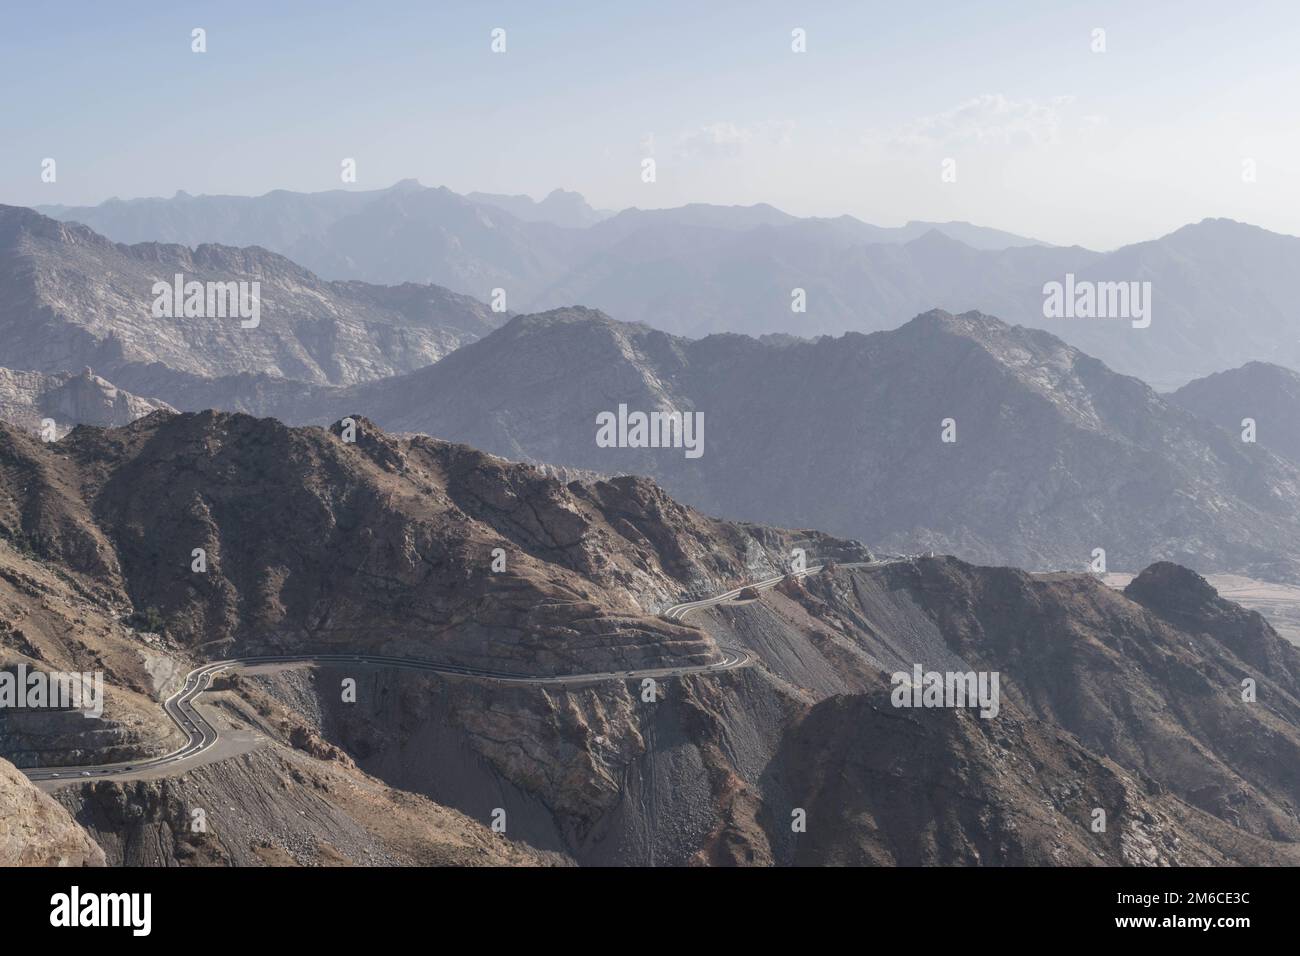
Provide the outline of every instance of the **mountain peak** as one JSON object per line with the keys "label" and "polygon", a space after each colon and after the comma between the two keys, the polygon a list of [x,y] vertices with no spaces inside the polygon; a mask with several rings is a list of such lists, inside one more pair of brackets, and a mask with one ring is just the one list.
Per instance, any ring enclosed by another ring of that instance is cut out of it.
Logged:
{"label": "mountain peak", "polygon": [[594,327],[617,328],[646,328],[635,323],[625,323],[612,318],[600,310],[579,305],[571,305],[536,313],[525,314],[516,316],[502,328],[529,329],[540,329],[562,325],[589,325]]}
{"label": "mountain peak", "polygon": [[909,241],[904,244],[909,249],[925,251],[974,251],[967,244],[950,236],[936,226],[930,226],[926,231],[916,238]]}
{"label": "mountain peak", "polygon": [[919,329],[939,328],[947,331],[969,336],[973,334],[994,331],[1000,332],[1014,328],[998,317],[972,310],[955,315],[938,307],[917,315],[901,328],[913,326]]}
{"label": "mountain peak", "polygon": [[1204,577],[1181,565],[1167,561],[1159,561],[1150,565],[1134,578],[1125,589],[1125,595],[1142,604],[1149,606],[1171,603],[1184,607],[1198,607],[1218,598],[1218,593]]}

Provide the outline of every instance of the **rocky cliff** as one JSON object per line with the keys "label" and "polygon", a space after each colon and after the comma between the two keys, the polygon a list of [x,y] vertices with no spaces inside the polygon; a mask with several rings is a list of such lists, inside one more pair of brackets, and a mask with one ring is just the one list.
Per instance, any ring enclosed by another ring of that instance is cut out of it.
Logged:
{"label": "rocky cliff", "polygon": [[172,410],[167,404],[157,400],[140,397],[117,387],[86,368],[79,374],[69,373],[47,374],[0,369],[0,420],[39,433],[45,420],[51,418],[55,422],[54,437],[61,437],[78,424],[112,427],[124,425],[157,410]]}
{"label": "rocky cliff", "polygon": [[0,866],[103,866],[106,860],[104,852],[59,803],[37,789],[7,761],[0,759]]}

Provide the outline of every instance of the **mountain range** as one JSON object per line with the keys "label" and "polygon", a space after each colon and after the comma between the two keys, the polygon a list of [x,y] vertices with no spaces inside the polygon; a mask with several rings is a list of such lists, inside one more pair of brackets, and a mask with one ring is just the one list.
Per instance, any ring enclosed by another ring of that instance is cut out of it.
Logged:
{"label": "mountain range", "polygon": [[[383,284],[432,283],[487,301],[500,288],[513,311],[538,311],[579,304],[693,338],[716,332],[813,335],[892,329],[905,317],[937,307],[958,313],[973,309],[1053,332],[1114,368],[1164,390],[1253,359],[1300,367],[1300,342],[1291,332],[1291,295],[1286,278],[1300,266],[1300,239],[1225,219],[1209,219],[1109,252],[1054,246],[969,223],[912,223],[892,229],[850,218],[796,218],[772,207],[694,204],[676,208],[597,214],[575,193],[554,192],[542,202],[478,193],[465,196],[408,180],[382,191],[274,192],[258,197],[192,196],[107,202],[93,207],[41,207],[55,218],[81,222],[115,240],[264,246],[330,279],[351,279]],[[1135,329],[1130,318],[1049,318],[1044,315],[1047,283],[1150,283],[1151,325]],[[803,311],[793,311],[795,290],[803,290]]]}
{"label": "mountain range", "polygon": [[[1101,547],[1112,569],[1136,569],[1156,560],[1175,560],[1205,573],[1233,570],[1272,580],[1295,581],[1300,571],[1300,470],[1296,463],[1219,427],[1042,331],[1012,326],[980,313],[927,312],[894,331],[807,340],[719,335],[691,341],[581,308],[521,317],[423,370],[348,388],[300,387],[261,380],[227,396],[203,394],[288,421],[322,423],[361,413],[392,430],[437,435],[505,456],[616,474],[653,475],[675,496],[711,514],[828,530],[891,552],[939,551],[974,561],[1032,568],[1086,568]],[[678,448],[599,447],[597,419],[620,408],[703,415],[703,450],[697,458]]]}
{"label": "mountain range", "polygon": [[[1291,770],[1300,754],[1300,655],[1255,614],[1221,599],[1198,575],[1170,563],[1150,566],[1121,594],[1091,576],[976,567],[949,557],[880,560],[852,541],[711,519],[675,502],[645,478],[564,482],[541,469],[428,438],[398,438],[361,419],[351,443],[342,428],[294,428],[237,414],[157,412],[117,430],[82,428],[51,444],[0,423],[0,643],[8,663],[103,670],[109,688],[103,720],[12,718],[0,743],[0,757],[26,767],[110,755],[129,761],[169,749],[176,733],[154,701],[192,662],[245,651],[401,653],[540,674],[714,659],[724,644],[752,656],[749,667],[663,680],[652,699],[636,679],[540,688],[341,664],[256,670],[223,678],[203,703],[230,750],[170,778],[68,780],[53,789],[56,808],[0,763],[0,833],[12,824],[48,834],[47,858],[132,865],[368,862],[1091,865],[1295,864],[1300,792]],[[889,675],[918,667],[1001,674],[998,714],[985,718],[973,708],[899,708]],[[689,622],[656,616],[666,605],[780,572],[797,546],[825,565],[813,574],[706,608]],[[204,832],[183,825],[197,801],[211,814]],[[207,549],[207,571],[193,571],[191,547]],[[338,695],[345,677],[356,679],[356,703]],[[1241,697],[1242,678],[1254,680],[1259,702]],[[498,810],[509,823],[504,834],[486,831]]]}
{"label": "mountain range", "polygon": [[[1230,571],[1287,583],[1300,576],[1299,471],[1285,444],[1247,443],[1200,407],[1189,415],[1186,395],[1165,397],[1044,332],[1008,324],[980,313],[928,312],[893,331],[817,337],[718,335],[689,339],[578,307],[508,319],[477,300],[433,286],[327,281],[263,248],[116,243],[25,209],[0,206],[0,363],[14,384],[24,374],[93,376],[95,395],[63,405],[57,423],[123,424],[156,407],[242,411],[304,425],[364,414],[388,429],[462,441],[495,454],[608,474],[646,474],[691,505],[729,518],[825,529],[893,552],[935,550],[971,560],[1038,568],[1083,568],[1101,548],[1113,570],[1135,570],[1154,560],[1176,560],[1204,573]],[[259,282],[263,316],[255,329],[233,318],[154,317],[150,290],[179,272],[187,279]],[[700,413],[706,428],[701,457],[665,448],[601,448],[594,439],[598,414],[631,411]],[[36,425],[37,394],[53,394],[30,377],[9,390],[8,419]],[[623,213],[591,227],[643,232]],[[686,207],[701,229],[726,210]],[[1265,434],[1277,438],[1282,405],[1267,411]],[[412,189],[431,201],[445,201],[444,191]],[[757,220],[784,216],[771,208],[750,211]],[[956,441],[941,440],[948,419]]]}
{"label": "mountain range", "polygon": [[[208,244],[193,248],[165,243],[118,244],[78,224],[57,222],[25,208],[0,206],[0,365],[17,370],[57,373],[93,368],[118,385],[137,392],[128,380],[159,365],[172,374],[211,377],[242,373],[264,373],[300,381],[341,384],[408,371],[434,361],[494,327],[501,318],[482,303],[439,287],[410,284],[388,287],[353,281],[326,282],[285,258],[258,247],[238,248]],[[157,283],[173,286],[179,274],[185,283],[241,285],[260,310],[255,325],[241,317],[187,316],[177,309],[158,309]],[[155,386],[150,395],[161,397],[164,390]]]}
{"label": "mountain range", "polygon": [[[511,317],[438,287],[323,280],[266,249],[113,243],[85,228],[0,208],[0,364],[0,508],[0,657],[4,666],[103,670],[109,690],[102,720],[11,714],[0,740],[0,832],[34,832],[37,844],[0,841],[0,861],[145,865],[282,863],[1294,865],[1300,832],[1293,767],[1300,753],[1300,655],[1261,617],[1220,598],[1188,565],[1294,579],[1300,464],[1186,407],[1197,389],[1166,397],[1049,334],[981,314],[929,311],[891,331],[821,336],[715,334],[693,340],[579,307]],[[535,676],[705,666],[729,648],[746,666],[664,680],[649,703],[637,678],[537,688],[338,664],[248,670],[222,677],[201,704],[222,735],[221,751],[177,776],[61,781],[46,799],[12,768],[148,759],[182,743],[157,703],[195,663],[234,655],[363,652]],[[151,315],[147,290],[177,269],[202,280],[264,282],[262,323]],[[998,711],[897,708],[890,676],[919,668],[1001,675]],[[619,408],[703,415],[700,450],[598,446],[596,417]],[[982,567],[954,557],[880,557],[878,551],[948,550],[968,559],[1083,570],[1099,546],[1115,568],[1145,568],[1121,594],[1090,574]],[[761,592],[740,585],[786,572],[798,548],[820,569]],[[662,615],[669,605],[730,590],[736,595],[685,620]],[[1246,368],[1277,400],[1259,419],[1285,414],[1286,375]],[[216,827],[198,835],[183,824],[195,800],[214,808]],[[58,442],[31,434],[43,417],[56,418]],[[338,684],[357,680],[358,704],[339,703]],[[505,836],[487,828],[498,810],[511,821]]]}

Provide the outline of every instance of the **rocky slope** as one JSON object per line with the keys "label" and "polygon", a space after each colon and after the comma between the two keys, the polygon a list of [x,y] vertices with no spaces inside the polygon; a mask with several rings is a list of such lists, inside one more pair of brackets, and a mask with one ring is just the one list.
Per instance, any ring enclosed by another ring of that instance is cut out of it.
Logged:
{"label": "rocky slope", "polygon": [[64,373],[50,375],[0,368],[0,420],[39,433],[46,418],[55,420],[55,437],[61,437],[78,424],[112,427],[124,425],[157,410],[173,410],[158,400],[143,398],[118,388],[86,368],[80,374]]}
{"label": "rocky slope", "polygon": [[[495,333],[412,375],[343,390],[315,389],[270,399],[260,411],[291,421],[325,421],[357,409],[387,428],[437,435],[502,454],[614,473],[650,474],[685,502],[728,517],[826,529],[892,552],[942,551],[972,560],[1038,568],[1085,568],[1097,547],[1106,550],[1109,568],[1137,570],[1154,560],[1174,559],[1203,572],[1243,570],[1255,577],[1293,582],[1300,573],[1300,467],[1190,414],[1135,379],[1120,375],[1047,333],[1011,326],[985,315],[926,313],[896,331],[812,341],[718,336],[689,341],[579,308],[516,318]],[[643,412],[670,409],[704,415],[703,455],[689,459],[681,448],[597,447],[597,416],[620,406]],[[947,419],[954,421],[955,442],[942,441]]]}
{"label": "rocky slope", "polygon": [[[1085,576],[1038,577],[941,559],[918,559],[859,569],[838,568],[711,611],[699,623],[730,645],[747,647],[763,663],[756,668],[663,682],[650,703],[636,680],[556,690],[497,686],[374,669],[359,675],[357,705],[340,702],[335,688],[350,669],[333,667],[259,678],[254,694],[266,693],[376,778],[482,820],[503,810],[510,839],[587,864],[796,864],[1170,865],[1296,862],[1300,825],[1295,813],[1300,657],[1259,618],[1216,598],[1195,575],[1170,565],[1151,568],[1126,597]],[[1001,711],[989,721],[966,709],[896,709],[885,674],[918,664],[928,669],[999,670],[1002,682]],[[1259,700],[1247,704],[1239,694],[1243,674],[1257,679]],[[791,829],[794,812],[803,810],[806,832]],[[1098,808],[1106,813],[1105,831],[1091,829]]]}
{"label": "rocky slope", "polygon": [[1197,415],[1239,435],[1244,431],[1243,421],[1248,418],[1255,421],[1255,442],[1294,461],[1300,462],[1300,373],[1271,363],[1251,362],[1238,368],[1214,374],[1192,382],[1170,395],[1169,399]]}
{"label": "rocky slope", "polygon": [[[769,574],[786,565],[794,542],[829,552],[861,553],[814,533],[795,534],[728,524],[681,507],[645,478],[566,484],[544,471],[429,438],[395,439],[359,418],[353,444],[342,440],[342,429],[289,429],[275,421],[216,413],[181,415],[157,413],[122,429],[81,429],[52,445],[0,425],[0,536],[89,580],[113,599],[138,610],[155,609],[169,636],[183,644],[252,648],[356,645],[505,669],[524,660],[542,671],[608,663],[611,669],[653,661],[717,659],[706,636],[646,614],[690,591],[708,592],[738,578]],[[195,548],[204,550],[207,571],[193,571]]]}
{"label": "rocky slope", "polygon": [[[110,866],[531,866],[564,863],[564,857],[536,852],[492,832],[488,826],[419,796],[388,787],[343,762],[320,759],[284,746],[265,746],[247,754],[202,766],[177,778],[124,782],[106,780],[60,788],[54,796],[102,845]],[[203,829],[194,827],[194,810],[204,810]]]}
{"label": "rocky slope", "polygon": [[[252,372],[317,383],[345,384],[416,369],[494,327],[495,317],[483,303],[434,286],[379,287],[360,282],[325,282],[295,263],[257,247],[185,246],[150,243],[127,246],[108,241],[84,226],[54,221],[25,208],[0,206],[0,365],[48,373],[77,372],[89,365],[123,388],[167,400],[167,374],[212,377]],[[246,282],[251,315],[251,282],[260,282],[258,326],[242,327],[247,317],[155,317],[155,282],[172,283],[177,273],[187,282]],[[143,376],[148,392],[134,385],[132,375]]]}
{"label": "rocky slope", "polygon": [[[1293,858],[1300,822],[1296,814],[1300,655],[1258,615],[1218,598],[1202,578],[1172,564],[1153,565],[1122,594],[1080,574],[1036,576],[1008,569],[977,568],[942,557],[831,571],[764,595],[762,600],[718,611],[712,626],[721,641],[754,649],[776,676],[815,702],[769,768],[772,782],[792,789],[795,806],[814,804],[836,821],[806,859],[852,862],[990,862],[988,846],[1001,862],[1115,860],[1220,861],[1258,852],[1266,859]],[[878,674],[910,671],[918,663],[927,670],[1000,673],[1001,712],[986,721],[970,710],[895,708]],[[1096,807],[1128,821],[1128,830],[1082,833],[1062,821],[1087,820]],[[1193,848],[1181,834],[1199,832],[1210,847]],[[1243,679],[1255,680],[1256,698],[1243,700]],[[980,794],[981,800],[947,800],[948,793]],[[845,841],[840,825],[862,836]],[[808,848],[786,844],[796,858]]]}
{"label": "rocky slope", "polygon": [[[30,661],[102,663],[120,726],[132,726],[133,702],[163,697],[192,663],[237,651],[359,649],[549,674],[716,660],[720,644],[749,652],[752,666],[646,683],[635,676],[548,686],[509,684],[360,665],[268,668],[227,677],[200,704],[222,731],[221,748],[174,776],[155,770],[134,781],[63,781],[58,796],[116,864],[399,863],[769,864],[922,863],[1149,865],[1300,862],[1300,656],[1259,617],[1221,599],[1194,573],[1167,563],[1148,568],[1122,594],[1078,573],[1040,576],[935,557],[874,562],[850,541],[711,520],[673,501],[645,478],[563,482],[536,469],[428,438],[392,438],[361,418],[353,444],[338,429],[294,428],[241,415],[156,413],[118,430],[80,429],[51,445],[0,424],[0,582],[6,582],[2,646]],[[888,675],[915,667],[1001,675],[996,716],[961,707],[896,708]],[[779,571],[795,546],[828,565],[817,574],[671,622],[654,614],[684,596],[711,594]],[[201,837],[184,826],[196,807],[211,812]],[[130,624],[144,609],[162,631],[149,637]],[[208,571],[191,571],[191,547],[207,550]],[[507,564],[494,576],[491,549],[500,547]],[[355,701],[340,694],[343,678],[355,680]],[[505,839],[484,829],[499,818]]]}
{"label": "rocky slope", "polygon": [[61,805],[37,789],[6,760],[0,759],[0,866],[103,866],[106,860],[104,852],[76,822]]}

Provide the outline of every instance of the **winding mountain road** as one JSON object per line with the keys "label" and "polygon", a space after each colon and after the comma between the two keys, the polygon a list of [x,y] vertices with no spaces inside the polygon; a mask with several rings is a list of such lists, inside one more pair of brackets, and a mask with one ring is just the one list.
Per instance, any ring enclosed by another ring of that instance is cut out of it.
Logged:
{"label": "winding mountain road", "polygon": [[[741,586],[709,598],[674,605],[662,611],[662,616],[671,620],[680,621],[690,612],[714,606],[735,598],[748,587],[758,592],[773,588],[788,576],[798,579],[820,572],[825,566],[819,564],[800,571],[775,576],[756,583]],[[874,562],[850,562],[838,564],[839,568],[860,568],[890,563],[889,561],[876,561]]]}
{"label": "winding mountain road", "polygon": [[[199,712],[193,702],[210,687],[216,673],[235,668],[280,663],[354,664],[400,668],[509,684],[544,686],[565,686],[611,680],[675,677],[722,671],[747,666],[753,661],[744,649],[721,647],[722,660],[711,664],[579,674],[536,676],[444,664],[418,659],[366,654],[265,655],[242,657],[207,663],[189,672],[182,687],[162,703],[165,711],[187,736],[186,744],[171,753],[157,757],[88,766],[55,766],[23,769],[23,773],[32,781],[61,780],[123,776],[191,761],[217,743],[220,733]],[[774,587],[786,576],[801,578],[822,570],[822,564],[788,575],[780,575],[733,589],[713,597],[674,605],[664,610],[660,616],[679,622],[689,613],[734,599],[747,587],[759,592]],[[840,567],[860,567],[867,563],[849,563]]]}

